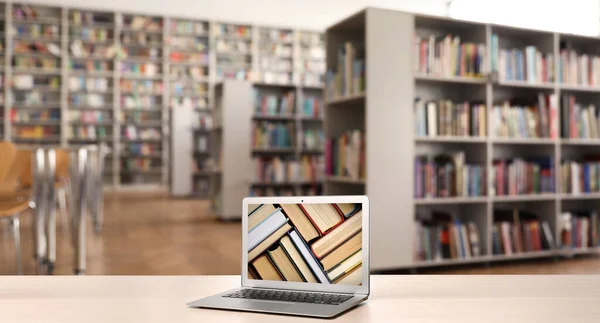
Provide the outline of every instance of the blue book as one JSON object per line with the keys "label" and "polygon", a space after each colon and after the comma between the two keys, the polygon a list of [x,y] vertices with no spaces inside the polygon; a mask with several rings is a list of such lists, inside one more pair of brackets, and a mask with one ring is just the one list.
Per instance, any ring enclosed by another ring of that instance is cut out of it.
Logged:
{"label": "blue book", "polygon": [[461,228],[461,224],[459,220],[455,220],[454,222],[455,230],[458,232],[457,237],[459,240],[458,245],[460,246],[460,250],[457,250],[460,254],[461,259],[466,257],[465,247],[462,242],[463,242],[463,237]]}
{"label": "blue book", "polygon": [[502,253],[502,251],[500,247],[500,242],[498,229],[496,225],[493,225],[492,239],[493,243],[493,254],[498,255]]}
{"label": "blue book", "polygon": [[248,232],[248,251],[251,251],[253,249],[264,240],[276,231],[288,221],[287,217],[280,211],[282,210],[278,208],[278,209],[261,222],[258,225]]}
{"label": "blue book", "polygon": [[588,165],[587,163],[583,165],[583,169],[584,185],[584,192],[587,193],[591,192],[590,185],[590,174],[589,163]]}

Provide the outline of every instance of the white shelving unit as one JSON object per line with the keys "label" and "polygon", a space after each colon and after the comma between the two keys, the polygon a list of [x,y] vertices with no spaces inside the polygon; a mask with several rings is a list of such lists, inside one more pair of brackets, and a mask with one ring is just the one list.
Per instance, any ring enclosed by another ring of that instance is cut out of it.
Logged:
{"label": "white shelving unit", "polygon": [[240,203],[248,194],[250,187],[252,164],[249,149],[251,145],[250,137],[252,112],[250,108],[252,104],[252,86],[250,82],[227,80],[215,86],[215,99],[213,115],[214,125],[212,132],[212,151],[215,161],[214,165],[210,165],[205,171],[211,178],[211,199],[212,209],[218,218],[225,220],[241,219]]}
{"label": "white shelving unit", "polygon": [[[569,40],[583,48],[597,48],[600,39],[455,20],[373,8],[368,8],[328,28],[326,32],[328,68],[337,66],[338,49],[347,41],[364,42],[366,62],[366,94],[326,100],[326,138],[335,137],[348,130],[360,129],[366,132],[366,176],[365,180],[334,176],[326,177],[325,194],[368,194],[372,202],[371,229],[379,234],[372,237],[371,254],[372,269],[376,271],[500,261],[599,252],[599,248],[573,249],[556,249],[507,255],[495,255],[492,251],[492,228],[494,221],[494,210],[499,207],[531,209],[550,225],[554,241],[560,241],[559,217],[562,211],[577,207],[581,209],[598,209],[600,198],[598,193],[581,194],[576,196],[560,193],[514,196],[493,196],[487,179],[488,193],[480,197],[470,197],[414,199],[415,155],[427,153],[465,151],[467,159],[482,164],[489,171],[495,158],[544,156],[553,157],[555,170],[560,170],[560,161],[566,158],[583,157],[587,152],[600,150],[600,141],[596,139],[569,139],[553,138],[527,139],[493,138],[490,112],[494,103],[515,97],[530,96],[542,93],[559,95],[566,93],[585,98],[585,102],[598,102],[600,92],[595,88],[565,85],[556,82],[545,84],[510,81],[498,82],[495,73],[490,73],[489,64],[484,78],[460,77],[441,77],[421,74],[413,72],[413,63],[416,58],[413,49],[416,35],[457,35],[466,40],[485,44],[489,58],[492,34],[499,34],[500,48],[523,47],[533,45],[558,57],[560,41]],[[479,231],[482,256],[469,259],[445,259],[438,261],[418,261],[413,258],[415,211],[441,208],[463,220],[475,222]],[[415,97],[427,100],[451,99],[456,102],[470,100],[483,102],[487,109],[487,135],[483,137],[419,137],[415,135],[413,106]],[[557,193],[562,184],[559,176],[555,176]]]}

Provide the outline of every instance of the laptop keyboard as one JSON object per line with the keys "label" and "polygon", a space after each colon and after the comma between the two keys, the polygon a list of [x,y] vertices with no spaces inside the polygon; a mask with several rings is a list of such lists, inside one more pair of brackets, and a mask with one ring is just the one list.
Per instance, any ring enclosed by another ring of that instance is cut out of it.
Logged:
{"label": "laptop keyboard", "polygon": [[229,298],[249,299],[260,300],[267,300],[282,301],[298,303],[305,303],[331,305],[338,305],[352,298],[354,295],[336,294],[330,294],[310,292],[284,291],[276,290],[254,289],[244,289],[222,296]]}

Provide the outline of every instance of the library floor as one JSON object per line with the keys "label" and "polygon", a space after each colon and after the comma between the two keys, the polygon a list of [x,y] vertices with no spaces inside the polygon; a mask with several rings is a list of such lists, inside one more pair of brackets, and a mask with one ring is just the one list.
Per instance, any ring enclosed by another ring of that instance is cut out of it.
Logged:
{"label": "library floor", "polygon": [[[166,195],[146,193],[108,193],[106,197],[104,230],[99,234],[89,233],[88,248],[88,275],[187,275],[210,274],[239,274],[240,264],[240,222],[220,222],[210,216],[208,210],[209,206],[208,202],[183,199],[170,199]],[[489,266],[481,265],[420,271],[416,273],[455,274],[600,274],[600,255],[566,260],[541,260],[522,262],[511,262]],[[56,270],[56,274],[72,274],[72,249],[67,232],[59,227]],[[0,224],[0,274],[14,274],[14,255],[11,238],[7,233],[6,224],[3,220]],[[32,255],[30,215],[25,213],[22,218],[22,238],[25,274],[34,274],[35,270]]]}

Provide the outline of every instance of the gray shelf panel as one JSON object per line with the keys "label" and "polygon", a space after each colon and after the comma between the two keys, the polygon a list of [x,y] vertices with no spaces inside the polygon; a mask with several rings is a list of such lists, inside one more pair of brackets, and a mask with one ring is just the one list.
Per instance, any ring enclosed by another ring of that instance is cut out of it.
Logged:
{"label": "gray shelf panel", "polygon": [[548,90],[552,90],[555,88],[555,84],[551,83],[546,84],[540,83],[529,83],[525,81],[500,81],[493,85],[498,86],[506,87],[527,88],[535,89]]}
{"label": "gray shelf panel", "polygon": [[557,194],[551,193],[544,193],[540,194],[535,194],[517,195],[495,196],[492,197],[492,201],[497,203],[504,202],[525,202],[548,201],[553,201],[558,198]]}
{"label": "gray shelf panel", "polygon": [[486,196],[479,197],[459,197],[437,198],[421,198],[423,199],[415,198],[414,201],[415,205],[443,205],[466,204],[476,204],[487,203],[490,199]]}
{"label": "gray shelf panel", "polygon": [[511,255],[492,255],[488,261],[506,261],[510,260],[529,259],[539,258],[552,257],[557,255],[557,250],[544,250],[542,251],[526,252],[518,253],[514,253]]}
{"label": "gray shelf panel", "polygon": [[347,104],[354,103],[363,103],[366,98],[366,96],[363,92],[363,94],[351,95],[352,96],[339,97],[331,99],[326,99],[326,104],[329,105]]}
{"label": "gray shelf panel", "polygon": [[562,200],[575,200],[573,201],[582,200],[600,200],[600,192],[595,192],[591,193],[583,193],[577,194],[563,193],[558,195],[558,197]]}
{"label": "gray shelf panel", "polygon": [[15,121],[11,123],[12,125],[17,127],[20,126],[60,126],[60,121],[58,120],[56,121]]}
{"label": "gray shelf panel", "polygon": [[600,87],[585,86],[579,85],[559,84],[559,88],[562,90],[566,91],[579,92],[583,92],[600,93]]}
{"label": "gray shelf panel", "polygon": [[600,138],[596,139],[597,138],[580,138],[582,139],[576,138],[562,138],[559,142],[563,145],[584,146],[600,146]]}
{"label": "gray shelf panel", "polygon": [[558,141],[557,139],[545,138],[495,138],[491,140],[493,144],[504,145],[555,145]]}
{"label": "gray shelf panel", "polygon": [[414,77],[416,81],[420,81],[422,82],[426,81],[431,82],[457,83],[468,84],[484,85],[487,83],[487,79],[482,77],[482,78],[469,77],[459,76],[451,76],[451,77],[422,74],[415,74]]}
{"label": "gray shelf panel", "polygon": [[455,136],[448,136],[444,137],[440,136],[436,137],[429,137],[415,136],[415,142],[420,143],[467,143],[484,144],[488,141],[486,137],[479,137],[471,136],[473,137]]}
{"label": "gray shelf panel", "polygon": [[263,120],[282,121],[292,121],[296,118],[292,115],[262,115],[254,114],[252,118],[256,120]]}
{"label": "gray shelf panel", "polygon": [[293,148],[252,148],[252,153],[255,154],[291,154],[295,153],[295,149]]}
{"label": "gray shelf panel", "polygon": [[97,106],[99,107],[91,106],[68,106],[68,109],[73,110],[87,111],[88,110],[106,110],[113,111],[114,109],[113,107],[109,106]]}
{"label": "gray shelf panel", "polygon": [[366,180],[360,179],[355,179],[347,177],[341,176],[326,176],[326,181],[331,182],[340,183],[353,184],[360,185],[364,185],[366,184]]}
{"label": "gray shelf panel", "polygon": [[54,75],[58,76],[61,75],[61,70],[59,69],[46,70],[42,69],[29,69],[25,68],[13,67],[13,73],[16,74],[21,74],[42,75]]}

